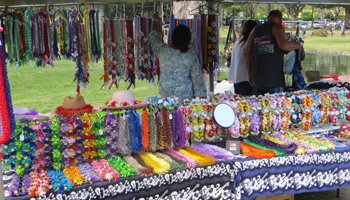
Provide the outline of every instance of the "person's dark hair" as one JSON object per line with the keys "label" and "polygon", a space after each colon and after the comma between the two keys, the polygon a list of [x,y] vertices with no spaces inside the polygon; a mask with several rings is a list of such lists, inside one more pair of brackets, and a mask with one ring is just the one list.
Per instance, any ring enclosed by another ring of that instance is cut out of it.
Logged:
{"label": "person's dark hair", "polygon": [[248,39],[249,36],[251,32],[257,24],[257,22],[253,20],[249,20],[245,22],[243,26],[241,38],[242,38],[240,42],[240,43],[244,44]]}
{"label": "person's dark hair", "polygon": [[268,15],[268,18],[272,17],[276,17],[280,19],[282,19],[282,15],[283,16],[281,12],[282,11],[276,10],[271,10]]}
{"label": "person's dark hair", "polygon": [[187,52],[189,49],[189,45],[191,41],[191,32],[189,28],[187,26],[180,24],[174,30],[172,34],[172,43],[173,47],[181,51],[182,52]]}

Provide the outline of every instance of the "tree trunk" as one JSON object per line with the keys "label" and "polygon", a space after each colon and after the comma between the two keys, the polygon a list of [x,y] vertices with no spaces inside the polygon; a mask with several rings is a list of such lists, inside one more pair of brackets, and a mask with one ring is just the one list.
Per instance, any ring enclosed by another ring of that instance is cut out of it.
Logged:
{"label": "tree trunk", "polygon": [[350,21],[349,23],[350,19],[350,6],[345,6],[345,26],[348,27],[349,27]]}

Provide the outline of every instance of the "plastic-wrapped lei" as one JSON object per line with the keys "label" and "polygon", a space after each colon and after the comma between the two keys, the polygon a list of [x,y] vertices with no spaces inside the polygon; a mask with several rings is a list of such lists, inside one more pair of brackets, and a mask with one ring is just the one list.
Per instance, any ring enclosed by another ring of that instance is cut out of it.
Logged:
{"label": "plastic-wrapped lei", "polygon": [[36,125],[33,125],[32,128],[34,129],[36,136],[36,149],[35,156],[36,158],[34,162],[34,168],[43,170],[45,167],[50,168],[51,166],[52,161],[51,157],[52,153],[51,134],[50,122],[49,121],[47,122],[42,122]]}
{"label": "plastic-wrapped lei", "polygon": [[51,137],[52,147],[52,167],[56,170],[60,170],[62,167],[62,161],[61,144],[60,133],[60,129],[59,120],[60,122],[59,116],[54,116],[56,117],[51,118],[51,133],[52,139]]}
{"label": "plastic-wrapped lei", "polygon": [[29,121],[23,121],[23,128],[17,132],[15,132],[16,136],[16,157],[15,155],[16,163],[15,171],[21,178],[24,174],[30,170],[34,163],[34,154],[36,150],[35,145],[35,135],[33,129],[31,129]]}
{"label": "plastic-wrapped lei", "polygon": [[117,170],[120,177],[128,177],[135,176],[136,174],[136,172],[134,168],[133,168],[125,162],[124,162],[122,158],[118,156],[113,157],[108,159],[108,164],[116,170]]}
{"label": "plastic-wrapped lei", "polygon": [[106,133],[104,129],[105,129],[103,125],[104,123],[104,117],[102,113],[97,111],[95,121],[93,125],[93,131],[95,135],[94,135],[96,142],[97,154],[97,158],[102,159],[100,158],[104,158],[107,156],[106,147]]}
{"label": "plastic-wrapped lei", "polygon": [[69,191],[72,187],[72,185],[67,178],[63,173],[62,171],[58,170],[50,170],[48,171],[48,175],[50,179],[51,190],[52,188],[53,192],[56,192],[62,194],[67,191]]}
{"label": "plastic-wrapped lei", "polygon": [[119,153],[120,149],[119,151],[118,142],[119,124],[117,116],[114,114],[113,114],[111,110],[107,110],[104,123],[106,139],[106,147],[107,157],[112,157],[118,153]]}
{"label": "plastic-wrapped lei", "polygon": [[97,157],[96,146],[96,142],[94,137],[93,128],[92,130],[93,125],[92,122],[93,124],[92,116],[86,113],[81,117],[82,125],[82,139],[83,151],[82,156],[83,154],[83,160],[91,162],[93,159]]}

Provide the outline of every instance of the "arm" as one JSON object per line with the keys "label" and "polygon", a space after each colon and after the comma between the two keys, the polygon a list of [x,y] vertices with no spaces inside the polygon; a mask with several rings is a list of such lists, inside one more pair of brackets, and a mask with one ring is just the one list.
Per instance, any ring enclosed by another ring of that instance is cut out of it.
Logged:
{"label": "arm", "polygon": [[157,13],[153,15],[152,26],[152,30],[149,36],[149,41],[152,49],[157,56],[159,55],[160,50],[166,46],[166,45],[162,39],[161,37],[161,33],[159,32],[160,20],[159,16]]}
{"label": "arm", "polygon": [[285,39],[285,31],[282,25],[276,24],[273,27],[272,31],[274,36],[275,37],[278,44],[279,48],[285,51],[289,51],[302,48],[300,44],[290,42]]}
{"label": "arm", "polygon": [[253,38],[253,34],[255,29],[253,29],[248,38],[245,50],[244,51],[244,56],[246,60],[248,65],[249,65],[250,52],[252,47]]}
{"label": "arm", "polygon": [[195,58],[195,61],[191,69],[191,74],[192,84],[194,95],[194,97],[207,97],[207,93],[205,84],[203,76],[202,69],[199,62],[198,58],[194,54]]}

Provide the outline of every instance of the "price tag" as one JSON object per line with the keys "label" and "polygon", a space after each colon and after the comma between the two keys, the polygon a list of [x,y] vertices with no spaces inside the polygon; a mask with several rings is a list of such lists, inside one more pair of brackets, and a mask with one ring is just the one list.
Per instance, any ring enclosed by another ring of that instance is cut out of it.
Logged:
{"label": "price tag", "polygon": [[169,119],[172,120],[173,118],[172,114],[169,114]]}
{"label": "price tag", "polygon": [[24,141],[24,135],[22,133],[20,136],[20,141]]}
{"label": "price tag", "polygon": [[99,135],[103,136],[101,135],[103,135],[103,130],[101,128],[99,131]]}

